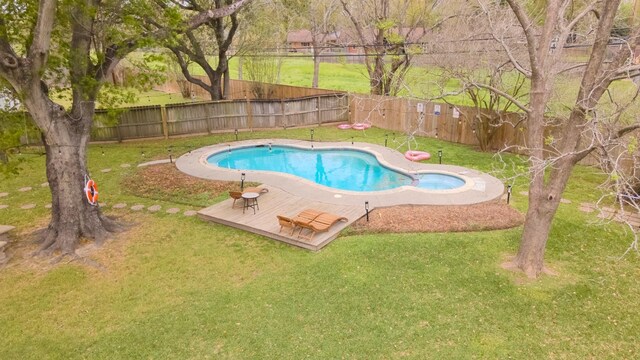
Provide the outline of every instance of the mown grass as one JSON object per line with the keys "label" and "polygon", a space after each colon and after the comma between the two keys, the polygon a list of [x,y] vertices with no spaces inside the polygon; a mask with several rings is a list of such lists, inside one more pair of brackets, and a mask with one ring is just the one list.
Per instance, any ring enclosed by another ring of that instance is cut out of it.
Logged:
{"label": "mown grass", "polygon": [[[106,272],[78,263],[60,264],[48,270],[24,263],[0,270],[0,359],[140,358],[184,359],[189,358],[272,359],[295,358],[520,358],[637,358],[640,348],[636,340],[640,325],[635,309],[640,305],[639,258],[634,254],[618,260],[631,240],[620,225],[597,223],[595,215],[577,211],[578,203],[595,199],[594,185],[603,178],[592,168],[577,167],[565,196],[574,202],[560,206],[546,252],[547,264],[559,274],[530,282],[499,267],[517,248],[521,229],[453,234],[372,234],[343,236],[316,254],[238,230],[178,215],[107,209],[107,213],[137,224],[91,256],[106,267]],[[89,167],[99,186],[101,198],[108,203],[122,202],[185,208],[203,201],[196,195],[185,194],[180,203],[153,200],[131,194],[126,185],[137,169],[119,167],[167,156],[169,144],[174,155],[209,144],[235,140],[232,133],[204,137],[90,146]],[[0,201],[11,208],[0,210],[2,222],[18,226],[18,242],[24,246],[26,233],[45,223],[48,213],[41,205],[30,212],[15,208],[17,204],[47,200],[47,189],[35,187],[45,180],[42,156],[26,154],[21,176],[1,181],[0,191],[11,193]],[[433,152],[443,149],[443,162],[489,171],[497,167],[497,159],[469,147],[418,137],[419,148]],[[354,140],[383,144],[386,131],[375,129],[358,132],[316,127],[315,140]],[[309,138],[309,129],[291,129],[278,131],[241,133],[239,138]],[[527,199],[518,193],[527,187],[519,182],[514,190],[514,206],[523,210]],[[403,150],[401,134],[389,133],[389,145]],[[16,192],[22,186],[35,186],[31,192]]]}

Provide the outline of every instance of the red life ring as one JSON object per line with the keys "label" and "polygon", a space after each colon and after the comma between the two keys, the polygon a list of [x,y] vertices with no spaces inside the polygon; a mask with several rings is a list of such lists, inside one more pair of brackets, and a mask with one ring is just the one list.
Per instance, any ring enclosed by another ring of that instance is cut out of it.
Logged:
{"label": "red life ring", "polygon": [[97,185],[94,180],[89,179],[86,183],[84,188],[85,194],[89,203],[92,205],[96,205],[98,200],[98,192]]}

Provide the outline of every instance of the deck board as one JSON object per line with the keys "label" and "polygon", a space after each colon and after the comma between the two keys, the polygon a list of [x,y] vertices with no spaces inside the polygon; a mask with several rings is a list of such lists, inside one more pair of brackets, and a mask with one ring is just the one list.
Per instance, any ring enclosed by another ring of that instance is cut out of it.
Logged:
{"label": "deck board", "polygon": [[[247,209],[243,215],[242,200],[237,201],[235,208],[232,208],[233,199],[229,199],[201,210],[198,213],[199,217],[206,220],[240,229],[265,236],[269,238],[314,251],[321,249],[337,237],[342,230],[365,215],[364,205],[359,207],[351,205],[341,205],[309,200],[301,197],[295,196],[275,187],[269,187],[269,192],[261,195],[258,199],[259,210],[253,213],[253,209]],[[336,223],[326,232],[316,234],[311,240],[299,239],[296,232],[292,237],[286,229],[279,233],[280,227],[277,220],[276,215],[291,217],[306,209],[313,209],[346,217],[349,221]]]}

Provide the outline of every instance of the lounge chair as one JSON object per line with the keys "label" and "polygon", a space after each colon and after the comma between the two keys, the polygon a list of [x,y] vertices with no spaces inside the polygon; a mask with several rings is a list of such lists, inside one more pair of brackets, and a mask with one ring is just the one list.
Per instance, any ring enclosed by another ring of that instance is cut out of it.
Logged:
{"label": "lounge chair", "polygon": [[[300,232],[298,236],[300,238],[301,237],[310,240],[314,237],[316,233],[319,233],[327,231],[336,223],[340,221],[348,221],[347,217],[344,217],[328,213],[322,213],[311,221],[307,223],[303,222],[296,222],[296,225],[301,228]],[[312,233],[308,236],[304,236],[301,232],[305,229],[309,230]]]}
{"label": "lounge chair", "polygon": [[276,215],[280,226],[280,232],[282,232],[283,228],[291,228],[291,232],[290,235],[292,236],[295,230],[298,226],[298,224],[308,224],[316,218],[323,213],[319,211],[311,209],[307,209],[299,213],[295,217],[291,218],[281,215]]}
{"label": "lounge chair", "polygon": [[296,223],[302,223],[307,224],[314,220],[319,216],[323,214],[323,212],[312,209],[306,209],[301,212],[295,216],[292,220]]}
{"label": "lounge chair", "polygon": [[242,192],[236,191],[229,191],[229,194],[230,196],[233,200],[232,208],[234,208],[237,200],[242,200]]}

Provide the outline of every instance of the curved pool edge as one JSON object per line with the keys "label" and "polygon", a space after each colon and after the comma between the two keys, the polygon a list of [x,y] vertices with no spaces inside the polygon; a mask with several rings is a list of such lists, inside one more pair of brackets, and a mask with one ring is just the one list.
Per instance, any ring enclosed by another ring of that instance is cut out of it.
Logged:
{"label": "curved pool edge", "polygon": [[[365,201],[369,201],[371,208],[398,205],[465,205],[492,201],[502,197],[505,185],[493,176],[471,169],[453,165],[426,164],[409,162],[401,153],[393,149],[369,143],[331,142],[314,142],[284,139],[260,139],[223,143],[202,147],[180,157],[176,161],[176,165],[179,170],[192,176],[206,179],[228,181],[239,181],[242,171],[247,175],[245,181],[262,183],[269,186],[273,186],[297,196],[305,197],[311,200],[337,204],[363,205]],[[408,186],[373,192],[363,192],[340,190],[326,187],[290,174],[250,170],[238,170],[219,168],[208,163],[206,159],[214,153],[228,150],[229,146],[233,148],[270,144],[268,143],[309,149],[312,145],[317,149],[347,149],[365,151],[374,155],[382,165],[394,170],[413,175],[428,172],[433,172],[451,175],[464,179],[466,183],[460,188],[445,190],[431,190]]]}

